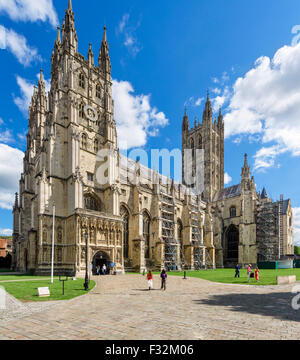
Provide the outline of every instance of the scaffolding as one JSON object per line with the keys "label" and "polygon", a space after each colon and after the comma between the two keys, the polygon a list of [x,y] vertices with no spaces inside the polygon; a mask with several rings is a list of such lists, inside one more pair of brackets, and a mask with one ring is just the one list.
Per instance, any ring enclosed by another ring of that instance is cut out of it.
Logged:
{"label": "scaffolding", "polygon": [[280,199],[278,208],[279,212],[278,217],[278,226],[279,244],[279,260],[280,260],[284,253],[283,244],[283,200],[283,195],[280,195]]}
{"label": "scaffolding", "polygon": [[164,245],[165,250],[164,257],[164,266],[167,271],[178,270],[178,245],[177,241],[175,237],[175,212],[173,198],[172,196],[161,192],[162,216],[162,237],[164,241]]}
{"label": "scaffolding", "polygon": [[205,263],[203,255],[204,251],[205,251],[202,238],[201,237],[199,231],[199,221],[198,217],[199,211],[199,207],[196,200],[195,202],[192,197],[190,205],[191,217],[192,234],[193,252],[193,257],[194,269],[197,270],[203,269],[205,267]]}

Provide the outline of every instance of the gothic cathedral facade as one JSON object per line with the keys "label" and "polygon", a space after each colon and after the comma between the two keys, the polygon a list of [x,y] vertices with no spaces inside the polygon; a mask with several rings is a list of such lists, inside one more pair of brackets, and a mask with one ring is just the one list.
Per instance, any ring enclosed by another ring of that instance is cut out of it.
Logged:
{"label": "gothic cathedral facade", "polygon": [[[183,155],[182,168],[190,167],[196,175],[195,150],[204,150],[204,191],[199,194],[183,180],[182,184],[166,179],[162,175],[120,155],[118,147],[112,90],[111,66],[107,36],[105,27],[96,67],[91,44],[86,58],[78,53],[78,41],[71,1],[69,1],[62,27],[58,29],[51,60],[51,88],[47,95],[42,70],[29,107],[29,125],[23,171],[13,210],[13,266],[15,270],[40,274],[49,274],[51,265],[52,245],[54,240],[54,268],[56,274],[78,274],[86,270],[86,259],[93,269],[105,263],[117,273],[122,273],[126,270],[135,271],[168,269],[173,270],[210,268],[230,266],[237,262],[244,265],[262,260],[278,259],[284,255],[293,253],[293,220],[290,200],[271,201],[264,190],[262,194],[257,193],[254,181],[245,155],[240,184],[224,189],[224,121],[220,110],[217,120],[213,120],[212,106],[208,95],[201,124],[196,122],[194,128],[190,128],[188,116],[184,115],[182,126],[182,148],[192,150],[192,156],[187,165]],[[115,182],[99,183],[96,174],[102,163],[97,154],[105,148],[112,156],[109,161],[108,171],[114,174]],[[134,178],[134,182],[128,181],[129,177]]]}

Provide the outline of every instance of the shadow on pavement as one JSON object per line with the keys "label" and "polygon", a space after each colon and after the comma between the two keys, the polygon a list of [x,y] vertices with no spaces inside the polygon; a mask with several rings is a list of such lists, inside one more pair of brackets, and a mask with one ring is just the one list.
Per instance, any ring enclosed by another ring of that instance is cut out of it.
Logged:
{"label": "shadow on pavement", "polygon": [[[292,299],[297,295],[290,292],[279,292],[281,293],[258,294],[234,294],[214,295],[207,299],[199,300],[193,300],[194,303],[213,306],[230,307],[230,311],[242,312],[272,317],[283,320],[290,320],[300,322],[300,310],[294,310],[292,306]],[[300,299],[295,298],[294,301],[300,308]]]}

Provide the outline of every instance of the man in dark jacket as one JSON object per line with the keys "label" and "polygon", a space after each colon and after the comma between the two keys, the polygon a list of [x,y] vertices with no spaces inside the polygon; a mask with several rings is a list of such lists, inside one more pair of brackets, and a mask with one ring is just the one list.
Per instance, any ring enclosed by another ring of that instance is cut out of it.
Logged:
{"label": "man in dark jacket", "polygon": [[166,284],[167,274],[165,270],[163,269],[160,275],[161,279],[161,289],[164,289],[165,292],[166,289]]}
{"label": "man in dark jacket", "polygon": [[237,264],[235,267],[235,279],[236,277],[240,278],[240,266]]}

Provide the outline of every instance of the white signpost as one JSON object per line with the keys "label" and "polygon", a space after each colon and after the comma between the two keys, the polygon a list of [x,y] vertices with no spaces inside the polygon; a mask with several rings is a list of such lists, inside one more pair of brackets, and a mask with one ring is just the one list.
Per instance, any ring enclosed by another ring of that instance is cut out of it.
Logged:
{"label": "white signpost", "polygon": [[41,297],[49,297],[50,295],[50,291],[48,287],[42,287],[38,288],[38,296]]}

